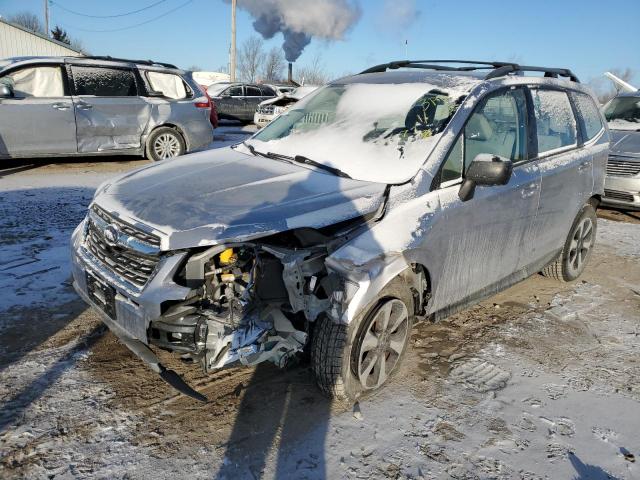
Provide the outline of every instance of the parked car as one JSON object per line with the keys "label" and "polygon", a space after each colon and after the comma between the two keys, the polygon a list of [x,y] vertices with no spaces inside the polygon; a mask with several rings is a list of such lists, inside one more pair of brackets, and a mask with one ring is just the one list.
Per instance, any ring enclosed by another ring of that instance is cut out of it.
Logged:
{"label": "parked car", "polygon": [[302,86],[296,88],[289,92],[282,94],[277,97],[266,100],[259,104],[254,115],[253,123],[260,128],[268,124],[277,116],[289,108],[305,96],[320,87],[316,86]]}
{"label": "parked car", "polygon": [[109,57],[20,57],[0,60],[0,158],[41,157],[80,155],[146,155],[149,159],[157,160],[178,156],[206,145],[212,141],[213,133],[209,119],[211,105],[189,74],[171,65],[157,62],[117,59]]}
{"label": "parked car", "polygon": [[611,150],[607,167],[607,175],[605,183],[605,192],[602,204],[610,206],[627,209],[640,210],[640,90],[633,93],[623,93],[610,101],[604,108],[604,112],[611,134]]}
{"label": "parked car", "polygon": [[207,92],[209,96],[216,104],[219,118],[224,119],[237,120],[246,123],[253,121],[254,114],[257,107],[262,101],[271,98],[276,97],[276,93],[271,87],[264,85],[237,83],[228,83],[223,82],[213,84],[207,88]]}
{"label": "parked car", "polygon": [[293,92],[296,88],[299,88],[295,85],[289,84],[266,84],[264,85],[268,86],[274,90],[277,96],[279,96]]}
{"label": "parked car", "polygon": [[[173,386],[194,398],[205,399],[159,361],[151,346],[174,351],[210,372],[235,364],[254,365],[268,360],[282,367],[303,350],[308,350],[318,386],[330,397],[350,400],[381,387],[396,370],[407,350],[414,318],[441,319],[538,272],[561,281],[574,281],[583,272],[596,240],[595,208],[602,197],[610,134],[590,92],[569,70],[500,63],[448,62],[431,71],[433,62],[400,62],[378,66],[319,88],[241,145],[193,154],[184,159],[129,172],[99,187],[86,217],[72,235],[74,286],[82,298],[100,312],[105,323],[126,345]],[[545,77],[525,75],[529,71],[544,71]]]}

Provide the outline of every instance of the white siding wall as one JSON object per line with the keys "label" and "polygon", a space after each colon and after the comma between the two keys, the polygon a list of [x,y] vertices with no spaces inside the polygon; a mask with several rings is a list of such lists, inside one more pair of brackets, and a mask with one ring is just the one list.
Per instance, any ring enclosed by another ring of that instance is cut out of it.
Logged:
{"label": "white siding wall", "polygon": [[20,56],[79,56],[79,53],[71,49],[62,46],[39,36],[22,30],[4,22],[0,21],[0,58]]}

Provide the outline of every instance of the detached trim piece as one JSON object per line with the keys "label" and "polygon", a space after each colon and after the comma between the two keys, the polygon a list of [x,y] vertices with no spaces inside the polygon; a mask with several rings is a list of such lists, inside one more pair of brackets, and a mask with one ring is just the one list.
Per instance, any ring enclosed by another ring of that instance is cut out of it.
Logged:
{"label": "detached trim piece", "polygon": [[[492,69],[485,77],[485,80],[502,77],[512,73],[516,73],[529,71],[544,72],[546,77],[551,78],[565,77],[576,83],[580,83],[579,79],[570,69],[533,66],[523,66],[515,63],[507,62],[493,62],[462,60],[400,60],[378,65],[363,71],[359,74],[376,73],[381,73],[390,69],[409,68],[426,69],[430,70],[460,72]],[[461,66],[440,65],[442,64],[461,64]]]}

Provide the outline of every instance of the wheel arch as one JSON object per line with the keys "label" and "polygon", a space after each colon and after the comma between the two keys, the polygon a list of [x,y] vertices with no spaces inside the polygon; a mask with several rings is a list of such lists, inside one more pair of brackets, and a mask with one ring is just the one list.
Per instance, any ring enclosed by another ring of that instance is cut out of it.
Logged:
{"label": "wheel arch", "polygon": [[185,143],[185,153],[189,152],[191,148],[190,141],[183,128],[178,125],[174,123],[168,122],[164,122],[153,126],[146,135],[144,143],[144,155],[147,156],[149,147],[148,140],[154,132],[160,128],[167,127],[172,129],[179,133]]}

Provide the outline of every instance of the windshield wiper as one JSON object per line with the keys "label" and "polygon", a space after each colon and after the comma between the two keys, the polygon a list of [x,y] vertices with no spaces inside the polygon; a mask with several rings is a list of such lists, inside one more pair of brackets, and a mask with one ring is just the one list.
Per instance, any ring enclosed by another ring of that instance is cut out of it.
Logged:
{"label": "windshield wiper", "polygon": [[301,155],[290,156],[271,152],[261,152],[256,150],[254,146],[245,142],[241,143],[246,146],[252,155],[259,156],[276,160],[283,160],[289,162],[301,163],[326,171],[340,177],[347,178],[353,178],[345,172],[337,168],[320,163]]}

